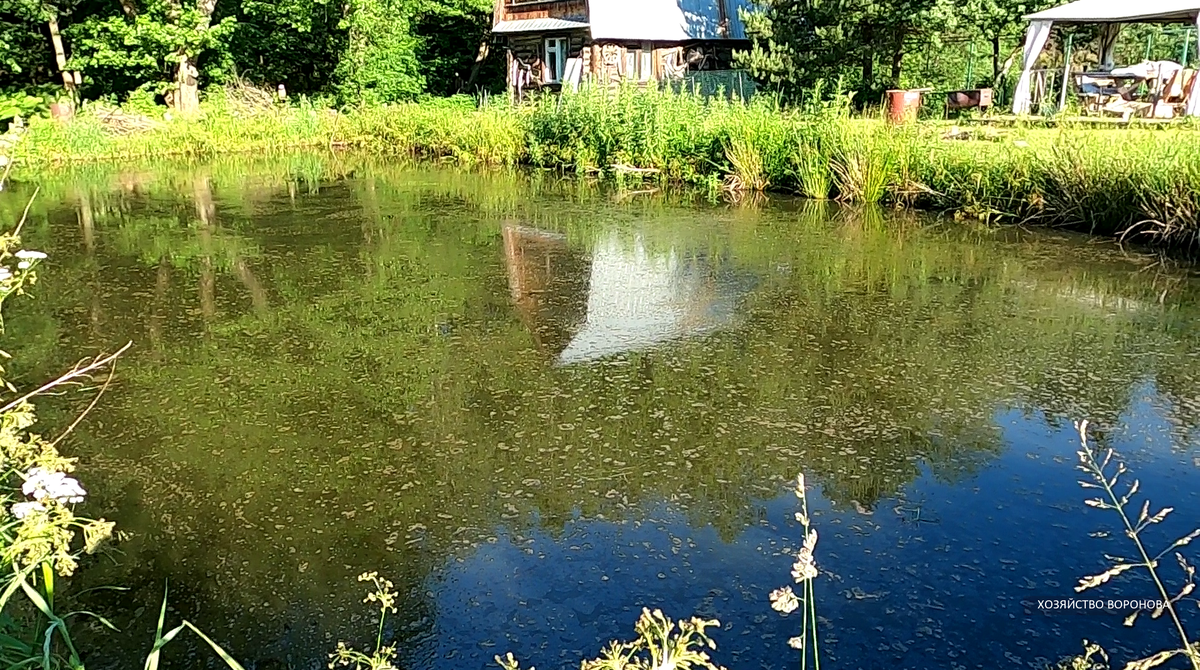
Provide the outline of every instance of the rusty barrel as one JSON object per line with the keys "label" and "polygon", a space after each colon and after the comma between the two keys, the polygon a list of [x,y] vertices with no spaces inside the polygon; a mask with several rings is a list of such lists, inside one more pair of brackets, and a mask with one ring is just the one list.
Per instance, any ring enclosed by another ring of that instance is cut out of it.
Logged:
{"label": "rusty barrel", "polygon": [[914,119],[921,103],[922,90],[894,89],[887,91],[888,101],[888,117],[890,122],[900,124]]}

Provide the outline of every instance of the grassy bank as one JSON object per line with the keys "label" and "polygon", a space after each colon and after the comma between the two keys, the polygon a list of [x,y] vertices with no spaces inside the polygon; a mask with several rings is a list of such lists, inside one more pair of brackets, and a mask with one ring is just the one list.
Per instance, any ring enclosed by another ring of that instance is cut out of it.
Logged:
{"label": "grassy bank", "polygon": [[748,104],[661,93],[596,91],[541,99],[518,107],[439,101],[337,112],[304,105],[282,107],[246,105],[229,96],[214,96],[203,118],[194,121],[133,115],[119,110],[85,110],[71,123],[35,120],[12,152],[19,164],[42,167],[81,161],[122,160],[311,148],[354,149],[448,161],[470,166],[530,166],[584,173],[608,173],[626,179],[690,183],[715,189],[792,191],[809,197],[888,203],[1002,221],[1064,226],[1191,247],[1200,233],[1200,131],[1186,125],[1157,128],[1019,127],[947,137],[949,125],[924,123],[894,128],[876,119],[853,116],[843,99],[783,111],[764,98]]}

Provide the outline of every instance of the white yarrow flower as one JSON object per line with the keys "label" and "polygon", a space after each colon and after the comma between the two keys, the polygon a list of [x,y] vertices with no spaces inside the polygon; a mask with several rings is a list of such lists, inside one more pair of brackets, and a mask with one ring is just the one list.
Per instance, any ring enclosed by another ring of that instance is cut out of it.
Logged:
{"label": "white yarrow flower", "polygon": [[789,638],[788,642],[789,646],[795,649],[804,649],[804,638],[798,636]]}
{"label": "white yarrow flower", "polygon": [[42,503],[34,501],[28,501],[13,504],[11,508],[12,514],[18,519],[22,519],[32,513],[45,511],[45,507]]}
{"label": "white yarrow flower", "polygon": [[42,252],[30,250],[20,250],[15,253],[16,257],[23,260],[41,260],[47,258],[46,254]]}
{"label": "white yarrow flower", "polygon": [[814,552],[817,539],[817,531],[814,529],[808,532],[806,536],[802,547],[793,566],[792,573],[793,578],[796,583],[802,583],[814,578],[819,574],[815,564]]}
{"label": "white yarrow flower", "polygon": [[25,481],[22,487],[22,492],[26,495],[31,496],[36,500],[53,499],[62,504],[83,502],[86,492],[77,480],[67,476],[64,472],[49,471],[42,468],[33,468],[25,476]]}
{"label": "white yarrow flower", "polygon": [[29,261],[20,261],[17,265],[18,269],[22,270],[27,269],[32,266]]}
{"label": "white yarrow flower", "polygon": [[771,592],[769,596],[772,608],[782,613],[787,614],[798,608],[800,602],[789,585]]}

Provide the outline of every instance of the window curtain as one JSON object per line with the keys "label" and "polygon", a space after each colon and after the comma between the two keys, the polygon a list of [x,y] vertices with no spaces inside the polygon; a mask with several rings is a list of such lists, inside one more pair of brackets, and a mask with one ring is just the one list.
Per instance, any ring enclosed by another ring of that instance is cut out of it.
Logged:
{"label": "window curtain", "polygon": [[1053,22],[1045,20],[1038,20],[1030,23],[1026,36],[1023,53],[1023,68],[1014,93],[1013,104],[1013,113],[1020,115],[1029,113],[1031,106],[1030,93],[1031,71],[1035,62],[1042,51],[1048,39]]}

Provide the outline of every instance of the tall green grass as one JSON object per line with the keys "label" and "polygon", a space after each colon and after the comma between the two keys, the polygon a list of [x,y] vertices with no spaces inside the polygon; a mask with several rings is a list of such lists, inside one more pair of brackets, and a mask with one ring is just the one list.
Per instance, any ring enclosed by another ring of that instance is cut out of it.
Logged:
{"label": "tall green grass", "polygon": [[929,122],[895,127],[878,118],[852,114],[847,96],[816,90],[801,107],[785,108],[766,95],[751,101],[631,88],[612,91],[599,89],[537,97],[517,106],[507,102],[431,101],[337,112],[306,105],[249,110],[217,95],[200,121],[154,119],[135,132],[117,132],[97,114],[85,110],[69,124],[36,119],[17,149],[16,160],[27,166],[47,166],[76,161],[133,160],[172,155],[204,157],[219,153],[348,149],[489,167],[529,166],[581,173],[602,173],[739,190],[773,190],[853,202],[896,204],[962,213],[973,218],[1075,227],[1099,233],[1191,246],[1200,240],[1200,131],[1193,127],[1100,129],[1064,126],[1055,129],[1018,127],[967,140],[943,139],[944,125]]}

